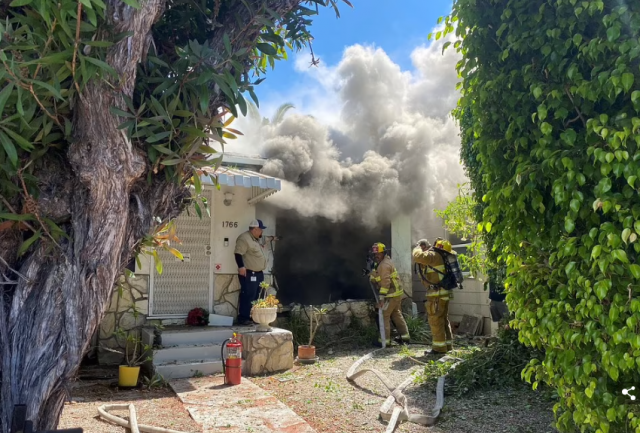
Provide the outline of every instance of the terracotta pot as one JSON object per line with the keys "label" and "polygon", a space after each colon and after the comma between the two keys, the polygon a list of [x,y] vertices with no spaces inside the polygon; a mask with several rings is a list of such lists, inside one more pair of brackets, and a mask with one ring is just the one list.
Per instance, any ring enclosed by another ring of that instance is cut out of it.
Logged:
{"label": "terracotta pot", "polygon": [[267,326],[271,323],[276,320],[278,307],[271,307],[269,308],[254,308],[251,313],[252,318],[254,322],[258,324],[255,331],[262,332],[266,332],[271,331],[271,327]]}
{"label": "terracotta pot", "polygon": [[298,358],[301,359],[315,359],[316,355],[315,346],[304,345],[300,345],[299,347],[298,345]]}

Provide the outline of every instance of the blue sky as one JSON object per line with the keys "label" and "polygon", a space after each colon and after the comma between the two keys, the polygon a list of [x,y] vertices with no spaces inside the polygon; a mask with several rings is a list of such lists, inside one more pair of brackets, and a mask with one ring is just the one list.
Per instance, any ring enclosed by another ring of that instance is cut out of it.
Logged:
{"label": "blue sky", "polygon": [[[315,17],[311,31],[315,38],[313,46],[314,52],[324,65],[334,65],[339,62],[346,47],[356,44],[369,45],[382,48],[392,60],[404,70],[411,69],[410,53],[416,46],[427,43],[427,36],[437,23],[438,17],[448,14],[451,10],[452,0],[351,0],[353,8],[343,3],[339,4],[341,17],[337,19],[332,9],[321,10],[319,15]],[[301,84],[305,78],[303,74],[295,69],[295,55],[291,55],[288,61],[277,62],[274,70],[268,70],[265,81],[255,88],[261,104],[271,105],[282,99],[281,95],[296,84]]]}

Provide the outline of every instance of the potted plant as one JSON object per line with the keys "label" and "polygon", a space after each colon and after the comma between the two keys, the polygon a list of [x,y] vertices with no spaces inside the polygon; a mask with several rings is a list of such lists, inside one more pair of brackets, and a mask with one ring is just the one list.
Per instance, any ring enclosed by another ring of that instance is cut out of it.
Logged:
{"label": "potted plant", "polygon": [[193,308],[189,313],[186,321],[187,325],[192,326],[207,326],[209,323],[209,314],[207,310],[202,308]]}
{"label": "potted plant", "polygon": [[309,341],[307,345],[298,345],[298,360],[316,360],[316,348],[312,344],[316,333],[320,324],[320,317],[326,313],[326,309],[319,309],[309,305],[311,312],[309,319],[310,332]]}
{"label": "potted plant", "polygon": [[137,386],[140,372],[140,366],[153,358],[147,354],[151,352],[151,346],[142,343],[142,341],[137,335],[130,332],[126,332],[121,329],[117,329],[113,334],[124,339],[124,350],[120,350],[104,347],[104,349],[124,356],[123,364],[119,366],[119,376],[118,385],[121,387],[133,387]]}
{"label": "potted plant", "polygon": [[251,312],[251,316],[254,322],[258,324],[256,331],[261,332],[269,332],[271,329],[268,325],[276,320],[277,316],[279,301],[274,294],[267,294],[267,292],[270,287],[268,283],[262,282],[260,285],[261,291],[258,300],[254,301]]}

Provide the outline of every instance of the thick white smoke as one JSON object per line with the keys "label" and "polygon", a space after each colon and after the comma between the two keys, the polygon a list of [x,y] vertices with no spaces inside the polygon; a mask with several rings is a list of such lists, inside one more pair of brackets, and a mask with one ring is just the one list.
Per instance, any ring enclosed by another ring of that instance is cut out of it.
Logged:
{"label": "thick white smoke", "polygon": [[239,147],[233,146],[227,150],[249,149],[269,159],[262,172],[287,180],[282,191],[269,199],[271,203],[283,209],[294,209],[304,216],[323,216],[337,222],[357,217],[369,225],[386,222],[399,213],[409,213],[420,218],[412,218],[424,224],[435,219],[433,208],[442,208],[456,195],[456,186],[466,180],[459,158],[460,143],[458,127],[450,115],[459,95],[454,86],[458,80],[455,68],[458,57],[451,49],[442,55],[444,39],[413,50],[411,57],[415,70],[403,72],[383,50],[357,45],[347,48],[339,65],[308,70],[318,87],[306,93],[313,97],[307,116],[294,109],[279,123],[259,125],[246,119],[239,119],[239,129],[246,131]]}

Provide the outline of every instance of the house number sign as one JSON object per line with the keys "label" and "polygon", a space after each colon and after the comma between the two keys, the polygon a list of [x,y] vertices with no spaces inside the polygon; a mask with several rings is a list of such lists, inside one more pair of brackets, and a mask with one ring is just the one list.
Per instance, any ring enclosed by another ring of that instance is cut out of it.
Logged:
{"label": "house number sign", "polygon": [[238,222],[236,221],[223,221],[222,223],[222,227],[225,228],[237,228],[238,226]]}

